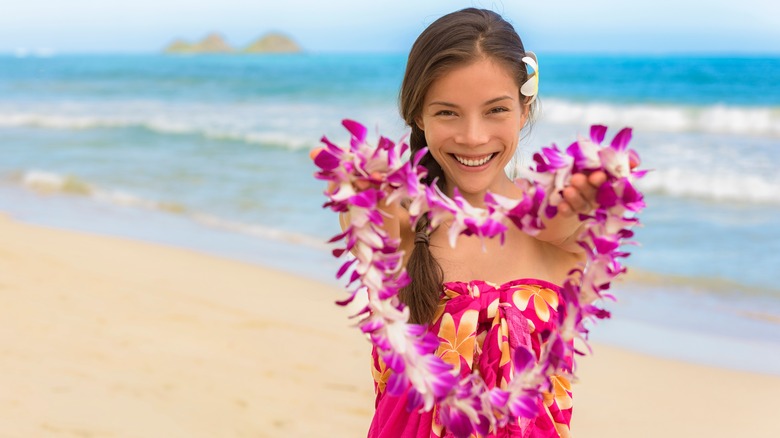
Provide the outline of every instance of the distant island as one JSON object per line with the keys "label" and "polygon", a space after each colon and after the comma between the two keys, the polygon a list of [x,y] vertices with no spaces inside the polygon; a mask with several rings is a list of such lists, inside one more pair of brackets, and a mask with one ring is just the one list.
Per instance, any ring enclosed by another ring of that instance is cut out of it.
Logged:
{"label": "distant island", "polygon": [[302,48],[293,40],[289,37],[283,34],[274,32],[268,33],[257,39],[242,49],[237,49],[230,46],[221,34],[215,32],[208,35],[200,41],[193,43],[180,39],[176,39],[165,47],[164,53],[169,54],[255,54],[278,53],[297,53],[302,52]]}

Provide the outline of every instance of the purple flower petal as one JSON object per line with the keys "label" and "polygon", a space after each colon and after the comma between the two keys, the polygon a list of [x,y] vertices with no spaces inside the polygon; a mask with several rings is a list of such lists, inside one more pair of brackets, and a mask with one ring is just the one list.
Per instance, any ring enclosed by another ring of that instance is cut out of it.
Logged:
{"label": "purple flower petal", "polygon": [[409,385],[409,383],[406,377],[403,373],[392,373],[389,378],[387,382],[386,389],[388,393],[395,396],[399,396],[406,390]]}
{"label": "purple flower petal", "polygon": [[479,420],[476,425],[475,429],[478,435],[483,436],[487,436],[490,430],[490,425],[491,427],[490,420],[484,415],[478,415]]}
{"label": "purple flower petal", "polygon": [[371,342],[378,348],[383,351],[391,350],[391,345],[389,341],[385,336],[380,334],[372,333],[370,336]]}
{"label": "purple flower petal", "polygon": [[468,438],[471,434],[473,430],[470,420],[467,415],[451,406],[442,406],[441,415],[442,422],[450,433],[451,433],[458,438]]}
{"label": "purple flower petal", "polygon": [[593,239],[593,240],[596,251],[600,254],[607,254],[618,248],[621,244],[619,242],[608,238],[609,237],[597,237]]}
{"label": "purple flower petal", "polygon": [[612,185],[607,182],[600,186],[597,192],[596,201],[600,207],[607,208],[612,207],[617,204],[618,197]]}
{"label": "purple flower petal", "polygon": [[521,395],[510,400],[509,405],[510,411],[514,417],[530,418],[535,418],[538,414],[538,408],[536,398],[528,395]]}
{"label": "purple flower petal", "polygon": [[592,125],[590,131],[590,137],[593,142],[597,144],[601,144],[604,138],[608,128],[603,125]]}
{"label": "purple flower petal", "polygon": [[376,318],[371,318],[365,321],[360,324],[360,328],[363,333],[368,333],[373,332],[385,326],[384,322],[380,319]]}
{"label": "purple flower petal", "polygon": [[[421,339],[417,345],[418,351],[421,354],[430,354],[436,350],[440,344],[437,336],[432,333],[429,333]],[[426,326],[418,326],[424,328]]]}
{"label": "purple flower petal", "polygon": [[340,158],[336,156],[327,149],[321,149],[314,159],[314,164],[320,168],[327,171],[335,169],[339,167],[340,163]]}
{"label": "purple flower petal", "polygon": [[536,359],[534,353],[530,351],[523,346],[518,346],[514,354],[514,368],[517,374],[524,372],[529,369],[532,368],[535,363]]}
{"label": "purple flower petal", "polygon": [[502,390],[498,388],[493,388],[489,393],[489,399],[492,405],[498,407],[505,407],[509,399],[510,393],[507,391]]}
{"label": "purple flower petal", "polygon": [[617,151],[621,151],[625,150],[626,146],[630,142],[632,135],[632,128],[623,128],[614,138],[611,143],[611,147]]}
{"label": "purple flower petal", "polygon": [[356,292],[352,292],[349,297],[343,300],[336,301],[336,304],[340,306],[345,306],[352,302],[355,298],[356,294]]}
{"label": "purple flower petal", "polygon": [[[353,259],[344,263],[340,268],[336,275],[336,278],[340,278],[345,274],[349,267],[357,261],[357,259]],[[341,249],[342,253],[345,250]]]}
{"label": "purple flower petal", "polygon": [[342,124],[352,135],[359,143],[363,143],[366,139],[367,131],[366,127],[359,123],[355,121],[347,119],[342,120]]}
{"label": "purple flower petal", "polygon": [[358,207],[365,208],[373,208],[376,204],[377,199],[377,195],[375,190],[367,190],[359,193],[350,197],[350,202],[354,205]]}
{"label": "purple flower petal", "polygon": [[407,399],[406,408],[407,412],[411,412],[415,410],[420,408],[424,403],[424,399],[422,395],[412,386],[407,393]]}

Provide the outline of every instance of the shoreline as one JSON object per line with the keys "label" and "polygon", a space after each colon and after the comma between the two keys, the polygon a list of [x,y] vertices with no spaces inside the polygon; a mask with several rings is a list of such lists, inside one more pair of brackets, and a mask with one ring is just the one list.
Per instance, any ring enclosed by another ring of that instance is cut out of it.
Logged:
{"label": "shoreline", "polygon": [[[631,281],[633,277],[644,278],[650,275],[631,269],[627,279],[615,285],[618,302],[605,304],[615,317],[599,323],[592,332],[592,341],[644,354],[705,365],[780,376],[780,327],[771,310],[767,315],[751,313],[734,298],[713,296],[697,289],[680,288],[667,290],[667,285],[660,284],[657,275],[650,274],[652,281],[648,284]],[[0,185],[0,212],[5,212],[21,222],[72,231],[111,236],[196,251],[274,269],[295,276],[300,276],[342,291],[342,284],[334,275],[341,263],[326,250],[212,227],[196,222],[185,216],[99,203],[87,198],[64,196],[44,196]]]}
{"label": "shoreline", "polygon": [[[345,312],[333,304],[341,292],[339,288],[252,264],[181,248],[27,224],[0,214],[0,290],[6,307],[0,365],[0,409],[9,414],[0,419],[0,436],[52,436],[60,434],[185,437],[214,436],[365,436],[373,410],[373,389],[368,362],[371,347],[348,323]],[[695,365],[636,353],[594,343],[595,355],[579,360],[579,382],[575,384],[574,437],[671,436],[732,436],[780,433],[780,427],[767,422],[780,389],[779,377]]]}

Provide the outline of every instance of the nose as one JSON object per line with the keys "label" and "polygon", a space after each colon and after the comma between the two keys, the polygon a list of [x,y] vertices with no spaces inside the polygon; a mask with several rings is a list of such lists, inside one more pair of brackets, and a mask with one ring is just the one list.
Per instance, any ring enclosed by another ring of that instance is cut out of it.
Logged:
{"label": "nose", "polygon": [[465,146],[473,147],[482,145],[488,142],[489,138],[489,132],[485,121],[478,117],[469,117],[463,119],[462,123],[455,138],[456,142]]}

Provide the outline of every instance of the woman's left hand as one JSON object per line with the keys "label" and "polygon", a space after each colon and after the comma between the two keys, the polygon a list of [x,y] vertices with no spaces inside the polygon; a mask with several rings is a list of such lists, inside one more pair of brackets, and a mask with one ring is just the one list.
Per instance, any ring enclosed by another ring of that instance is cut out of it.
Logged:
{"label": "woman's left hand", "polygon": [[558,214],[564,217],[570,217],[576,214],[590,214],[596,206],[596,196],[598,189],[607,179],[607,175],[602,171],[597,171],[588,175],[581,173],[572,175],[569,186],[562,191],[563,200],[558,206]]}

